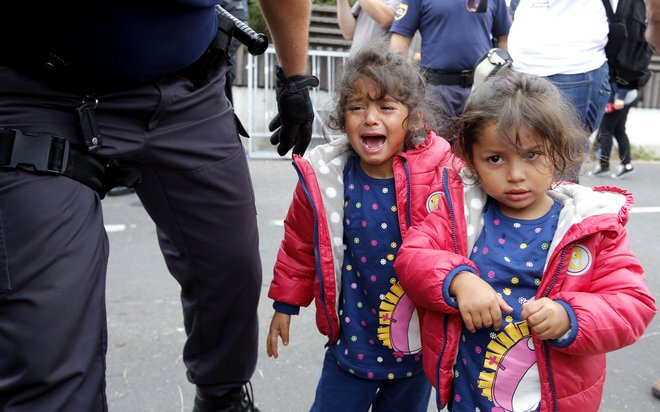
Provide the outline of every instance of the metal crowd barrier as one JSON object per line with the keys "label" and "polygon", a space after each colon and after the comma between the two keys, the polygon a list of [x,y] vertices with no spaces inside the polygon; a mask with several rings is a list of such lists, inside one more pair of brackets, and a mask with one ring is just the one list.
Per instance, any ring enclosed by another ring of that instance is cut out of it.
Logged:
{"label": "metal crowd barrier", "polygon": [[[275,84],[274,67],[276,60],[274,48],[269,47],[265,53],[258,56],[248,55],[246,68],[247,72],[247,87],[234,87],[234,97],[237,114],[244,124],[251,138],[246,140],[246,148],[250,158],[280,158],[269,141],[271,133],[268,129],[268,124],[277,112],[274,88]],[[310,94],[315,110],[315,119],[312,140],[310,147],[323,143],[338,136],[338,132],[330,130],[326,124],[328,116],[334,102],[333,97],[336,83],[340,78],[343,66],[348,56],[348,52],[327,50],[311,50],[308,52],[310,72],[319,78],[320,84],[319,88],[312,89]]]}
{"label": "metal crowd barrier", "polygon": [[[239,61],[247,61],[244,71],[240,71],[234,89],[234,100],[237,113],[252,138],[244,140],[249,158],[280,158],[269,141],[268,124],[277,112],[274,88],[275,81],[273,70],[276,60],[274,48],[269,47],[263,55],[255,56],[248,53],[241,54]],[[329,114],[333,109],[335,87],[349,53],[344,51],[324,50],[313,49],[308,51],[310,72],[320,78],[320,86],[310,91],[316,114],[311,147],[337,137],[339,132],[331,130],[326,125]],[[660,109],[660,56],[654,56],[650,66],[652,77],[642,91],[643,99],[637,104],[637,108],[650,109]]]}

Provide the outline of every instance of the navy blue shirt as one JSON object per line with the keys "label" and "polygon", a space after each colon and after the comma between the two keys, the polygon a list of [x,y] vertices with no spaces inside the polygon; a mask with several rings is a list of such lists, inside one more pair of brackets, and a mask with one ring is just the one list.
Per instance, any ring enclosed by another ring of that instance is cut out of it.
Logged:
{"label": "navy blue shirt", "polygon": [[394,259],[401,243],[395,192],[394,179],[376,179],[368,176],[359,165],[359,157],[353,156],[349,161],[344,171],[344,240],[346,247],[342,271],[342,283],[339,309],[340,341],[328,349],[333,352],[340,367],[352,374],[365,379],[386,380],[406,378],[422,372],[418,319],[413,302],[403,293],[393,268]]}
{"label": "navy blue shirt", "polygon": [[478,59],[493,47],[492,38],[508,35],[511,21],[505,0],[492,0],[488,2],[488,10],[484,13],[470,13],[466,7],[466,0],[402,0],[397,10],[395,19],[389,31],[412,38],[419,29],[421,36],[421,67],[450,72],[457,72],[473,68]]}
{"label": "navy blue shirt", "polygon": [[463,326],[460,341],[457,361],[454,367],[454,382],[451,411],[536,411],[539,405],[541,393],[535,350],[531,337],[531,332],[521,315],[523,304],[535,298],[542,276],[550,245],[557,227],[561,204],[555,201],[551,209],[542,217],[530,220],[514,219],[502,214],[496,202],[490,198],[484,211],[484,226],[470,257],[479,270],[481,276],[514,310],[511,314],[503,313],[502,329],[496,331],[491,328],[482,328],[473,333]]}
{"label": "navy blue shirt", "polygon": [[0,59],[8,60],[7,56],[18,59],[33,59],[37,53],[54,51],[69,64],[75,65],[76,71],[114,81],[142,82],[152,80],[163,74],[174,72],[186,67],[196,61],[209,46],[217,30],[217,17],[213,8],[220,0],[90,0],[77,2],[3,1],[0,10],[3,21],[0,30]]}

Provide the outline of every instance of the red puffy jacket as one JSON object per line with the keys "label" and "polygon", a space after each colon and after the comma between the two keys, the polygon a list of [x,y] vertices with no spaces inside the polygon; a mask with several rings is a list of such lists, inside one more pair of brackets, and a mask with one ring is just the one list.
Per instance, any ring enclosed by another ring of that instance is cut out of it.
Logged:
{"label": "red puffy jacket", "polygon": [[[656,312],[655,302],[647,287],[643,268],[630,250],[628,235],[624,228],[633,197],[621,189],[609,187],[590,188],[573,184],[561,184],[549,192],[550,196],[560,201],[563,205],[555,235],[551,244],[536,298],[546,297],[567,303],[577,331],[574,339],[564,345],[556,345],[539,339],[532,333],[541,387],[541,411],[597,411],[600,404],[606,370],[605,354],[631,344],[640,338]],[[468,264],[478,273],[468,256],[482,229],[482,213],[487,197],[479,185],[446,185],[447,192],[441,198],[444,202],[424,222],[408,231],[394,265],[400,281],[407,294],[418,306],[421,326],[423,364],[428,378],[437,390],[437,402],[440,407],[446,405],[451,395],[452,369],[457,357],[462,321],[459,311],[443,299],[444,280]]]}
{"label": "red puffy jacket", "polygon": [[[328,337],[327,345],[333,345],[339,337],[338,302],[344,248],[343,241],[343,171],[348,158],[354,153],[345,137],[315,148],[304,158],[294,155],[294,164],[300,180],[295,189],[292,201],[284,223],[284,238],[279,249],[268,296],[274,300],[295,307],[306,307],[315,299],[317,326],[320,332]],[[429,131],[426,139],[413,149],[400,153],[394,158],[393,165],[400,230],[403,235],[413,223],[422,221],[440,202],[438,198],[442,193],[442,169],[456,160],[451,154],[448,142]],[[461,168],[457,162],[456,169]]]}

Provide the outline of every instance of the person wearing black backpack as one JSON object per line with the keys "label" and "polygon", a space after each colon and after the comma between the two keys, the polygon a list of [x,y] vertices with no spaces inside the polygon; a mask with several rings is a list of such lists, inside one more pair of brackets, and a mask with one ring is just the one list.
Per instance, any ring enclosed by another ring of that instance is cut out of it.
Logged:
{"label": "person wearing black backpack", "polygon": [[610,0],[602,0],[609,23],[608,43],[605,50],[610,71],[610,81],[626,89],[640,89],[647,83],[651,75],[649,68],[651,57],[653,53],[652,48],[645,38],[645,33],[647,24],[646,11],[644,0],[618,0],[614,11]]}
{"label": "person wearing black backpack", "polygon": [[[605,115],[600,125],[595,144],[599,162],[592,175],[599,176],[609,175],[614,178],[620,178],[634,171],[631,161],[629,140],[625,130],[625,124],[629,110],[636,99],[637,90],[645,85],[650,77],[649,65],[652,53],[651,47],[645,39],[646,21],[646,12],[644,0],[618,0],[615,12],[609,0],[602,0],[608,17],[610,31],[608,37],[608,43],[605,49],[608,61],[612,91]],[[610,168],[609,161],[613,137],[617,140],[619,155],[621,162],[615,173],[609,174]]]}
{"label": "person wearing black backpack", "polygon": [[[595,143],[596,154],[598,158],[598,163],[592,173],[595,176],[608,176],[614,178],[621,178],[635,171],[631,163],[631,158],[630,143],[625,128],[626,123],[629,111],[637,100],[638,93],[637,89],[628,89],[621,87],[612,81],[611,85],[613,89],[610,101],[606,107],[605,114],[598,130],[598,134]],[[610,173],[610,156],[613,144],[613,137],[617,141],[620,164],[614,173]]]}

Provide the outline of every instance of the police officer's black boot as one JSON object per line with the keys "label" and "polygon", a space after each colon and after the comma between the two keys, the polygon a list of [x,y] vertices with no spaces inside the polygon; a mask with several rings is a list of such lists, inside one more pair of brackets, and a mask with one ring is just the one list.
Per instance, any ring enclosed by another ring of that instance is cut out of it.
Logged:
{"label": "police officer's black boot", "polygon": [[134,189],[129,187],[123,186],[116,186],[108,191],[107,195],[110,196],[120,196],[133,193]]}
{"label": "police officer's black boot", "polygon": [[194,406],[192,412],[259,412],[259,410],[254,404],[251,382],[247,382],[246,384],[229,392],[221,398],[206,398],[197,390],[194,402]]}

